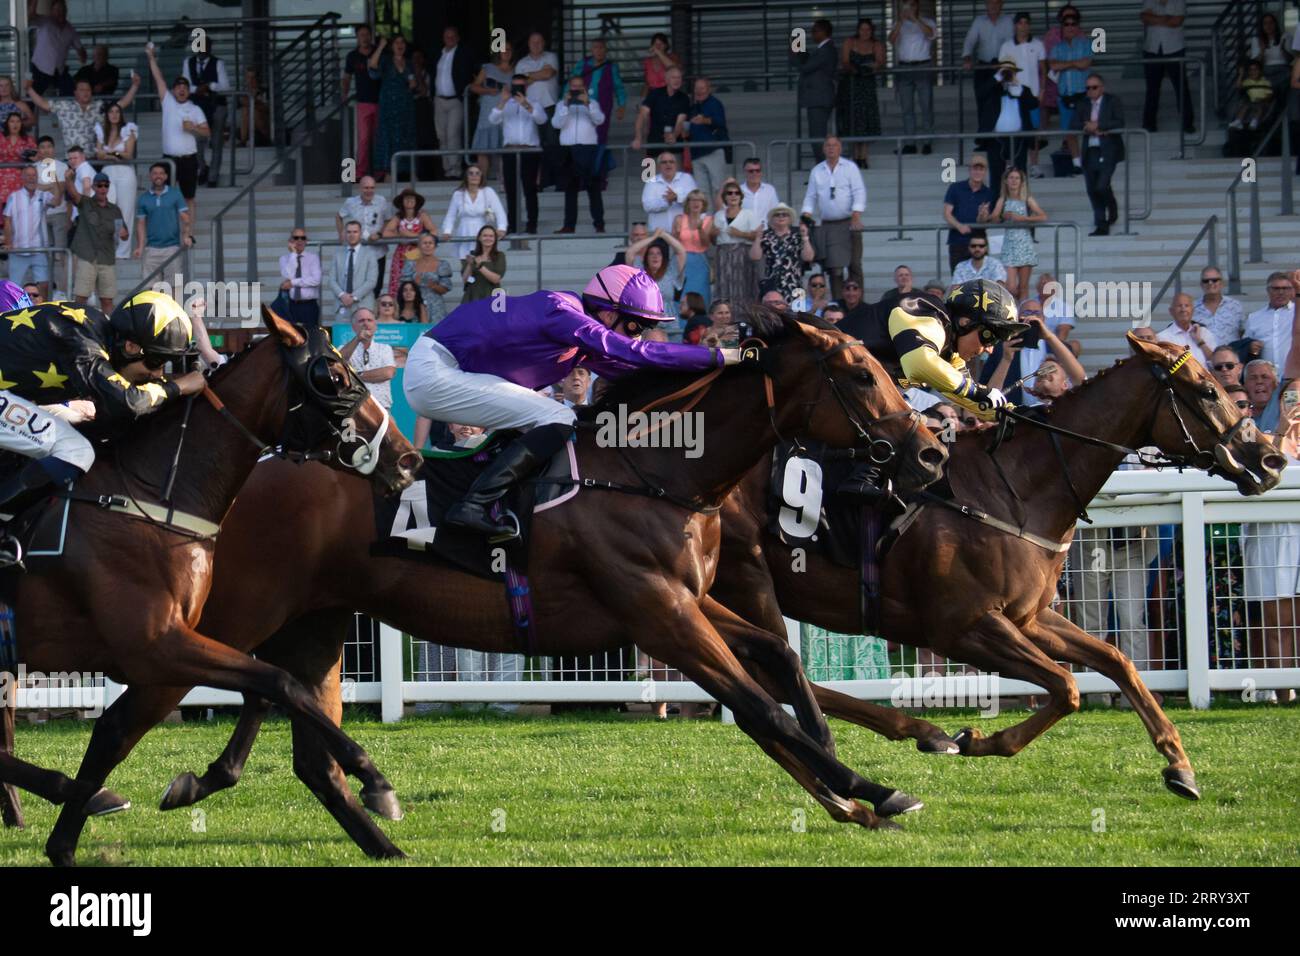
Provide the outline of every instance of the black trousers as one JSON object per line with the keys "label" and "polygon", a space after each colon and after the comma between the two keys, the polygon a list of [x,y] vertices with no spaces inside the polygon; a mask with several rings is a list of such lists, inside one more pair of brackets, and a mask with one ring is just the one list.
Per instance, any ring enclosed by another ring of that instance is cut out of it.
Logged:
{"label": "black trousers", "polygon": [[998,184],[995,191],[1000,187],[1003,175],[1008,165],[1015,165],[1027,176],[1027,164],[1030,142],[1029,137],[990,137],[976,142],[986,152],[989,162],[989,184]]}
{"label": "black trousers", "polygon": [[[1191,96],[1186,76],[1185,64],[1180,62],[1145,63],[1144,68],[1146,85],[1143,116],[1143,127],[1152,132],[1157,130],[1161,87],[1167,75],[1174,88],[1176,101],[1180,105],[1181,117],[1184,129],[1190,132],[1194,125],[1194,117]],[[1183,51],[1170,54],[1160,54],[1174,56],[1181,55]]]}
{"label": "black trousers", "polygon": [[1094,224],[1099,227],[1107,227],[1111,219],[1118,219],[1117,201],[1111,185],[1111,181],[1115,171],[1115,164],[1103,160],[1102,150],[1098,147],[1085,147],[1083,162],[1085,185],[1094,216]]}
{"label": "black trousers", "polygon": [[815,137],[818,141],[812,144],[812,149],[816,162],[821,163],[824,159],[822,143],[829,131],[829,122],[833,107],[806,107],[808,123],[808,137]]}
{"label": "black trousers", "polygon": [[977,114],[977,132],[987,132],[993,130],[998,118],[1002,90],[997,78],[997,60],[985,65],[985,61],[978,61],[973,69],[973,89]]}
{"label": "black trousers", "polygon": [[[503,154],[503,169],[507,199],[507,212],[511,231],[534,232],[537,226],[538,212],[538,177],[541,165],[541,155],[536,153]],[[520,169],[527,217],[523,230],[519,230],[520,220],[517,213],[517,197],[518,187],[516,169],[517,162]]]}
{"label": "black trousers", "polygon": [[290,299],[290,320],[295,323],[310,327],[318,326],[320,317],[319,299],[299,300]]}

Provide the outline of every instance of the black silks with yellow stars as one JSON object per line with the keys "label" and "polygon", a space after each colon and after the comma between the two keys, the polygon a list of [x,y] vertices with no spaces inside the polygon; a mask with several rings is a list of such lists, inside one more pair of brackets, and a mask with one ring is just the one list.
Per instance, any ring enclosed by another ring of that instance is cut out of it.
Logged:
{"label": "black silks with yellow stars", "polygon": [[179,395],[179,388],[171,381],[134,385],[112,368],[109,351],[114,333],[104,312],[90,306],[64,302],[53,302],[0,314],[0,389],[40,404],[54,404],[78,398],[94,401],[100,412],[112,416],[139,416],[157,410],[168,399]]}

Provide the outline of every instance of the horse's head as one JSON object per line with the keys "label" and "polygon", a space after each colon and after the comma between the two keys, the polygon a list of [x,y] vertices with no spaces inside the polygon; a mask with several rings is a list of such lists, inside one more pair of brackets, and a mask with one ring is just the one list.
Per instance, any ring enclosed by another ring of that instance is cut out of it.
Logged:
{"label": "horse's head", "polygon": [[388,412],[370,394],[366,386],[332,346],[327,332],[319,327],[308,329],[293,325],[263,305],[264,324],[278,342],[290,377],[290,400],[284,440],[285,451],[323,460],[335,468],[353,470],[368,477],[389,493],[396,493],[411,484],[420,463],[419,453],[394,425]]}
{"label": "horse's head", "polygon": [[1230,400],[1222,387],[1188,351],[1164,342],[1146,342],[1129,334],[1127,339],[1134,353],[1148,366],[1158,385],[1155,413],[1148,437],[1166,456],[1231,480],[1243,495],[1259,495],[1277,485],[1287,459]]}
{"label": "horse's head", "polygon": [[766,351],[765,370],[773,383],[774,399],[773,419],[779,434],[822,441],[834,448],[855,448],[893,480],[899,493],[917,490],[941,478],[948,452],[923,423],[919,414],[909,406],[886,371],[862,344],[814,315],[793,315],[758,306],[748,311],[751,325],[758,337],[782,344]]}

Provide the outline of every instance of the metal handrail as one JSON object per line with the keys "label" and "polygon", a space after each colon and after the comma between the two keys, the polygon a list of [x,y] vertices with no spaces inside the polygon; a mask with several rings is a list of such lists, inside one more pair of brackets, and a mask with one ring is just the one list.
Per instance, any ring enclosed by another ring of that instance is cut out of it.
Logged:
{"label": "metal handrail", "polygon": [[1217,228],[1218,215],[1211,215],[1202,226],[1174,267],[1162,286],[1152,299],[1150,306],[1152,316],[1168,290],[1172,286],[1176,295],[1182,292],[1181,272],[1204,238],[1208,237],[1208,250],[1207,267],[1218,268]]}
{"label": "metal handrail", "polygon": [[1288,110],[1282,109],[1272,124],[1260,139],[1254,153],[1243,162],[1243,168],[1235,173],[1232,181],[1225,191],[1228,226],[1228,294],[1241,293],[1241,266],[1239,232],[1239,217],[1236,192],[1242,181],[1246,161],[1253,162],[1255,174],[1250,181],[1249,263],[1263,262],[1262,231],[1262,217],[1259,193],[1259,156],[1279,131],[1281,136],[1280,177],[1281,215],[1294,215],[1292,174],[1289,167],[1292,157]]}
{"label": "metal handrail", "polygon": [[[1228,87],[1225,77],[1234,76],[1246,53],[1246,44],[1242,42],[1252,35],[1251,27],[1258,21],[1263,12],[1263,6],[1259,0],[1231,0],[1215,20],[1212,27],[1212,42],[1210,47],[1216,110],[1222,110]],[[1281,30],[1281,20],[1279,16],[1279,27]],[[1229,21],[1233,21],[1229,30]]]}
{"label": "metal handrail", "polygon": [[[141,278],[135,287],[121,299],[125,302],[140,292],[148,290],[158,281],[166,282],[165,273],[177,259],[181,258],[181,276],[192,276],[191,247],[181,243],[178,249],[151,272]],[[181,299],[180,290],[173,289],[169,294],[178,301]]]}
{"label": "metal handrail", "polygon": [[[317,125],[316,113],[318,105],[323,106],[336,89],[335,84],[341,71],[337,39],[340,15],[331,11],[317,18],[286,46],[275,53],[270,66],[271,91],[278,145],[282,151],[289,146],[286,137],[290,129],[299,125],[313,127]],[[279,94],[293,85],[287,78],[290,74],[304,78],[300,109],[296,107],[291,111],[286,97]],[[328,34],[331,56],[323,55],[323,42]],[[324,67],[318,74],[311,69],[317,62]]]}

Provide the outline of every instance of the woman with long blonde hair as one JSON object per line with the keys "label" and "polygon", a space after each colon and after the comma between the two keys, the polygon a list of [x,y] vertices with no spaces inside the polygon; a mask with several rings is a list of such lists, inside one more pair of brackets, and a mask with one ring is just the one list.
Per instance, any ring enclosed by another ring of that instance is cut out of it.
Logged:
{"label": "woman with long blonde hair", "polygon": [[[1046,221],[1047,215],[1030,193],[1028,178],[1020,167],[1010,166],[1003,174],[1000,195],[990,217],[995,222],[1029,223]],[[1028,295],[1030,275],[1037,262],[1035,241],[1029,228],[1011,228],[1004,231],[1001,260],[1007,271],[1007,288],[1018,301]]]}
{"label": "woman with long blonde hair", "polygon": [[711,232],[713,217],[708,214],[709,200],[703,190],[695,189],[689,192],[683,201],[684,212],[675,218],[672,228],[672,234],[682,245],[686,253],[686,264],[683,276],[682,293],[696,292],[702,296],[706,306],[711,299],[710,278],[710,268],[707,254],[713,243]]}

